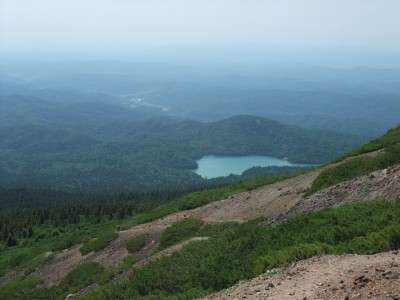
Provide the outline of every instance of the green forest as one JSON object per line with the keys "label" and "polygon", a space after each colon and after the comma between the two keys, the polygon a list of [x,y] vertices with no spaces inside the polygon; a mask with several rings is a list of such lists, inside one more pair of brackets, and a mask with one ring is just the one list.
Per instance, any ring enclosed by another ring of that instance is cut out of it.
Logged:
{"label": "green forest", "polygon": [[[158,190],[168,190],[175,185],[183,189],[196,189],[209,185],[227,183],[257,175],[279,173],[279,169],[255,169],[239,176],[208,181],[188,170],[197,168],[196,160],[205,155],[265,155],[280,158],[286,157],[290,162],[317,164],[322,163],[348,151],[361,144],[365,139],[361,137],[346,134],[303,129],[284,125],[264,118],[249,116],[238,116],[227,120],[209,123],[186,120],[181,122],[174,119],[154,118],[143,121],[125,122],[115,122],[110,124],[75,128],[71,125],[51,127],[41,124],[29,124],[11,127],[0,127],[0,187],[10,187],[42,188],[73,192],[96,193],[147,192]],[[288,168],[280,171],[287,172]]]}

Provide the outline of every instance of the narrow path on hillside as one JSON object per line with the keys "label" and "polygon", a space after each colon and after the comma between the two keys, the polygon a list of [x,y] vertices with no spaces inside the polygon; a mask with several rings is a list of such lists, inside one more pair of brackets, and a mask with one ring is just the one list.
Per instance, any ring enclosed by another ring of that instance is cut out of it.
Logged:
{"label": "narrow path on hillside", "polygon": [[140,268],[146,265],[163,257],[169,256],[173,254],[175,252],[180,250],[186,245],[192,242],[207,240],[209,238],[207,237],[195,237],[190,239],[189,239],[178,244],[174,245],[155,254],[145,259],[141,260],[133,265],[133,268]]}

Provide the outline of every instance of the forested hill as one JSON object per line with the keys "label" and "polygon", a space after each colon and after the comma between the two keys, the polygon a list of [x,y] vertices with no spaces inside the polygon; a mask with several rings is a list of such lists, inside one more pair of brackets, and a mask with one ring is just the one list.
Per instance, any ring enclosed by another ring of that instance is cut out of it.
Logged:
{"label": "forested hill", "polygon": [[226,120],[207,123],[169,118],[154,118],[141,121],[124,121],[99,124],[79,125],[73,123],[49,126],[41,123],[28,123],[15,126],[0,126],[0,185],[4,187],[22,187],[49,188],[72,191],[99,192],[120,192],[162,190],[178,185],[185,189],[205,184],[205,180],[188,170],[196,167],[196,160],[207,154],[222,155],[267,155],[287,159],[293,162],[314,163],[322,163],[355,147],[363,142],[363,138],[351,135],[302,129],[285,125],[261,117],[247,116],[237,116]]}

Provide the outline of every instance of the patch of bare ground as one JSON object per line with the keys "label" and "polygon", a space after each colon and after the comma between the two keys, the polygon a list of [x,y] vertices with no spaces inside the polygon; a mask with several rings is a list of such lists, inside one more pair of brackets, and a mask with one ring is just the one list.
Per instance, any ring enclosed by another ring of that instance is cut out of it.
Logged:
{"label": "patch of bare ground", "polygon": [[399,197],[400,197],[400,165],[395,165],[386,169],[375,171],[370,173],[336,185],[318,192],[300,201],[295,205],[277,217],[276,220],[266,224],[278,224],[291,217],[293,217],[309,211],[317,211],[327,207],[335,207],[355,202],[362,202],[371,201],[379,199],[384,199],[388,201],[393,201]]}
{"label": "patch of bare ground", "polygon": [[352,299],[373,299],[377,300],[392,299],[400,299],[400,255],[398,251],[392,251],[368,256],[354,255],[333,256],[329,255],[296,262],[285,268],[277,275],[271,277],[261,276],[248,282],[240,282],[235,286],[204,298],[203,299],[272,299],[276,300],[291,299],[295,300]]}
{"label": "patch of bare ground", "polygon": [[84,260],[88,255],[84,256],[80,253],[79,249],[81,245],[79,246],[66,250],[59,254],[53,259],[47,262],[35,270],[31,275],[36,277],[40,277],[43,281],[42,286],[52,286],[60,283],[63,278]]}
{"label": "patch of bare ground", "polygon": [[114,267],[119,265],[122,261],[128,254],[126,247],[126,243],[135,236],[137,236],[146,233],[148,234],[148,241],[146,244],[139,252],[135,253],[139,258],[141,260],[147,257],[149,253],[158,247],[160,236],[167,226],[168,225],[163,225],[155,224],[151,226],[146,226],[147,224],[136,226],[129,230],[119,232],[118,237],[103,249],[97,252],[92,253],[91,260],[97,262],[101,264],[106,268]]}
{"label": "patch of bare ground", "polygon": [[285,211],[300,201],[303,195],[308,189],[321,170],[314,170],[307,173],[272,184],[261,187],[250,191],[239,193],[228,198],[219,201],[215,201],[203,206],[191,210],[183,211],[163,217],[153,222],[153,224],[163,224],[168,225],[186,218],[191,217],[201,219],[207,223],[213,223],[230,221],[243,222],[260,217],[270,216],[274,216]]}
{"label": "patch of bare ground", "polygon": [[137,235],[148,232],[149,236],[148,242],[140,251],[136,253],[140,259],[144,259],[150,252],[158,246],[158,241],[161,234],[166,227],[157,225],[153,226],[148,226],[145,224],[137,226],[130,230],[126,231],[122,231],[118,233],[118,238],[113,241],[103,249],[97,252],[92,252],[86,255],[82,255],[79,250],[81,245],[70,249],[66,249],[52,260],[39,267],[32,275],[39,277],[43,280],[42,286],[50,286],[59,284],[66,275],[84,262],[92,261],[100,263],[107,269],[119,265],[128,254],[128,252],[125,246],[127,241]]}

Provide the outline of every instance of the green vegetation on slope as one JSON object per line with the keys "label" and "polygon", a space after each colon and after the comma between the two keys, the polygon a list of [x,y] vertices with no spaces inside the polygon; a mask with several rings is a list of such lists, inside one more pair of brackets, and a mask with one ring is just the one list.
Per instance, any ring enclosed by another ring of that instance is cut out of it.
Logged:
{"label": "green vegetation on slope", "polygon": [[64,284],[71,285],[81,284],[84,286],[93,283],[95,280],[96,275],[97,275],[103,272],[104,268],[100,265],[98,263],[92,262],[88,262],[78,266],[78,267],[66,275],[63,281]]}
{"label": "green vegetation on slope", "polygon": [[[135,215],[148,211],[177,197],[184,193],[181,191],[158,191],[150,193],[122,194],[103,196],[90,195],[41,190],[27,189],[6,189],[0,188],[0,242],[10,246],[28,241],[33,239],[38,240],[53,236],[59,235],[64,227],[73,224],[79,225],[82,224],[98,224],[111,220],[122,220]],[[41,227],[45,228],[49,226],[53,229],[49,230],[41,231]],[[69,243],[66,243],[65,248],[70,247]]]}
{"label": "green vegetation on slope", "polygon": [[48,256],[44,257],[44,254],[49,251],[55,254],[65,249],[68,249],[76,245],[83,243],[82,252],[86,253],[99,250],[106,246],[112,239],[116,237],[115,231],[119,223],[119,220],[112,220],[98,224],[88,222],[79,224],[71,224],[64,227],[59,227],[55,228],[49,225],[43,225],[39,227],[35,227],[35,231],[32,237],[19,239],[18,245],[11,247],[6,247],[0,244],[0,278],[12,270],[20,271],[25,270],[24,273],[27,274],[42,262],[50,259],[54,256]]}
{"label": "green vegetation on slope", "polygon": [[126,247],[129,253],[134,253],[138,251],[145,246],[146,243],[148,239],[148,235],[149,234],[145,233],[134,237],[128,241],[127,240]]}
{"label": "green vegetation on slope", "polygon": [[100,233],[89,241],[83,244],[83,246],[79,249],[82,254],[83,255],[87,254],[93,251],[95,252],[100,250],[102,249],[118,237],[117,232],[116,234],[115,229],[109,228],[107,229],[109,230]]}
{"label": "green vegetation on slope", "polygon": [[[331,253],[332,254],[355,253],[364,254],[400,248],[400,199],[393,203],[383,202],[357,203],[337,208],[310,213],[291,219],[274,228],[264,228],[259,225],[259,219],[242,224],[232,222],[206,226],[197,231],[196,235],[209,236],[209,240],[191,243],[172,256],[164,258],[136,271],[130,278],[104,285],[100,289],[80,298],[85,299],[108,299],[118,297],[122,299],[141,297],[148,299],[159,298],[191,298],[201,296],[227,287],[242,279],[248,279],[256,276],[268,269],[283,266],[291,261],[307,258],[317,254]],[[31,299],[46,295],[61,299],[72,290],[82,286],[77,278],[81,272],[75,271],[63,282],[69,282],[69,287],[42,288],[35,290],[25,289],[26,294],[22,298]],[[98,273],[100,268],[90,269],[87,283],[95,281],[104,284],[110,273]],[[18,279],[0,288],[0,296],[11,290],[17,292],[12,286],[25,284]],[[177,232],[177,237],[182,233]],[[88,266],[83,266],[86,271]]]}
{"label": "green vegetation on slope", "polygon": [[40,279],[36,277],[26,277],[22,278],[19,278],[1,287],[0,288],[0,298],[4,300],[10,300],[21,299],[25,297],[28,292],[33,290],[37,284],[41,283],[41,279]]}
{"label": "green vegetation on slope", "polygon": [[396,128],[389,130],[387,134],[360,147],[340,158],[340,160],[353,156],[367,153],[381,149],[385,149],[383,152],[374,157],[367,157],[369,156],[350,158],[348,160],[336,166],[324,170],[314,181],[310,190],[306,193],[305,197],[323,189],[368,173],[377,170],[386,168],[394,164],[400,163],[400,126]]}
{"label": "green vegetation on slope", "polygon": [[204,222],[201,220],[193,218],[187,218],[182,220],[175,223],[171,226],[166,229],[161,236],[160,241],[159,250],[162,250],[180,242],[189,238],[195,235],[199,231],[202,226]]}
{"label": "green vegetation on slope", "polygon": [[105,286],[81,299],[107,299],[117,295],[122,298],[144,297],[144,299],[164,298],[162,299],[191,298],[196,297],[231,286],[241,279],[248,279],[256,276],[268,269],[285,265],[291,261],[310,257],[316,254],[330,253],[335,254],[352,253],[365,254],[400,248],[400,199],[393,203],[383,202],[357,203],[333,209],[328,209],[318,212],[309,213],[292,219],[274,228],[264,228],[258,225],[260,219],[242,224],[231,223],[223,228],[219,223],[219,230],[213,232],[209,240],[190,243],[181,250],[170,257],[166,257],[135,271],[130,278]]}
{"label": "green vegetation on slope", "polygon": [[340,157],[338,160],[341,160],[347,157],[354,156],[367,153],[386,148],[386,147],[393,146],[400,143],[400,125],[399,125],[395,128],[393,128],[387,131],[387,133],[382,136],[367,143],[355,149]]}

